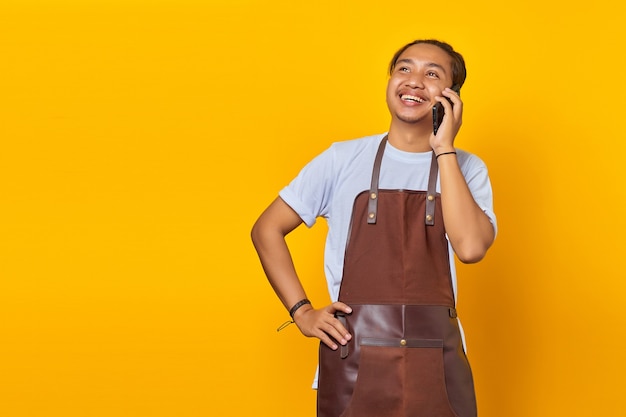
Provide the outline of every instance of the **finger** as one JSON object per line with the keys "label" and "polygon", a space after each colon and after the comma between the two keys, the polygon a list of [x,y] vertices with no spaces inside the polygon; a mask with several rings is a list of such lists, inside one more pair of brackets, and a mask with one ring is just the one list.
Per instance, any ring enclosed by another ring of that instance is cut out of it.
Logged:
{"label": "finger", "polygon": [[327,311],[332,306],[328,306],[323,310],[308,310],[298,317],[296,323],[303,333],[308,336],[316,337],[325,342],[328,346],[332,348],[331,343],[326,336],[330,336],[343,345],[345,345],[352,337],[339,320],[332,314]]}
{"label": "finger", "polygon": [[325,336],[330,336],[337,342],[343,345],[345,345],[352,337],[343,325],[340,320],[336,319],[334,316],[327,313],[322,313],[315,321],[310,328],[309,335],[317,337],[321,340],[325,340]]}
{"label": "finger", "polygon": [[[440,96],[434,97],[444,108],[444,115],[442,123],[440,127],[440,131],[445,129],[441,129],[445,124],[445,126],[458,124],[460,126],[462,115],[462,103],[459,98],[457,103],[453,104],[446,98]],[[439,131],[437,135],[439,137]]]}
{"label": "finger", "polygon": [[332,312],[334,313],[336,311],[341,311],[347,314],[353,313],[351,307],[344,303],[339,301],[334,303],[330,306],[336,310]]}
{"label": "finger", "polygon": [[316,336],[324,343],[332,349],[336,349],[338,347],[337,344],[346,345],[350,337],[347,338],[343,336],[348,332],[343,327],[339,321],[339,320],[333,318],[328,322],[323,322],[319,323],[316,327]]}
{"label": "finger", "polygon": [[351,341],[352,336],[342,323],[340,320],[334,319],[331,324],[329,322],[329,327],[324,330],[328,333],[343,345],[345,345],[350,339]]}
{"label": "finger", "polygon": [[350,339],[343,336],[342,332],[338,329],[326,323],[326,325],[320,328],[322,334],[319,335],[320,340],[324,340],[324,338],[332,339],[331,342],[335,344],[338,343],[341,345],[346,345]]}
{"label": "finger", "polygon": [[324,334],[319,335],[319,337],[320,341],[333,350],[337,350],[338,349],[338,345],[327,335],[323,333]]}
{"label": "finger", "polygon": [[[345,327],[341,321],[337,319],[335,314],[333,314],[333,320],[330,322],[333,327],[339,331],[343,338],[349,341],[352,337],[348,330]],[[352,314],[352,308],[346,304],[341,302],[335,302],[330,306],[337,312],[343,312],[346,314]]]}
{"label": "finger", "polygon": [[449,88],[447,88],[441,93],[445,96],[450,100],[452,101],[453,105],[453,109],[455,116],[456,117],[457,117],[462,113],[463,103],[458,94],[458,93],[453,90]]}
{"label": "finger", "polygon": [[335,317],[333,317],[325,323],[322,327],[324,331],[330,335],[338,341],[344,346],[348,341],[352,339],[352,336],[348,330],[344,325],[343,321]]}
{"label": "finger", "polygon": [[442,92],[443,95],[447,97],[455,103],[461,101],[460,96],[457,92],[450,88],[445,88]]}
{"label": "finger", "polygon": [[450,114],[453,108],[453,105],[446,96],[442,95],[443,96],[435,96],[435,100],[441,104],[444,108],[444,116],[445,118],[445,114]]}

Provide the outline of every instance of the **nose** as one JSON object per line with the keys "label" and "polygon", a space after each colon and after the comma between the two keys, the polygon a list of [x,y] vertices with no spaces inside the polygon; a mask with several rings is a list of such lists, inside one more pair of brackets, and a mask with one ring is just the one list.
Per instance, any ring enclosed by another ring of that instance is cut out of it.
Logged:
{"label": "nose", "polygon": [[411,73],[407,79],[407,83],[406,81],[407,86],[411,87],[412,88],[424,88],[423,78],[424,77],[419,74],[415,73]]}

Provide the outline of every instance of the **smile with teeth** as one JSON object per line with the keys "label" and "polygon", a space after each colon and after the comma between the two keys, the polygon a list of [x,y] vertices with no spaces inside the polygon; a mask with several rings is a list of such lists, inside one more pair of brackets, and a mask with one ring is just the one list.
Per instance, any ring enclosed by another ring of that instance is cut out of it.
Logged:
{"label": "smile with teeth", "polygon": [[416,96],[406,94],[402,94],[400,98],[404,101],[409,101],[413,102],[422,103],[426,101],[426,100]]}

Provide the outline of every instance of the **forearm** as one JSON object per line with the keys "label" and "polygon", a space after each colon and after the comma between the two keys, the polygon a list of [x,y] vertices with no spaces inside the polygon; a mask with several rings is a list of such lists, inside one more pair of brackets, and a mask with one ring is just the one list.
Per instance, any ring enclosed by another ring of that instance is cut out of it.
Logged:
{"label": "forearm", "polygon": [[303,222],[298,215],[281,199],[277,198],[261,215],[252,228],[251,237],[266,275],[272,287],[287,310],[295,304],[306,297],[305,291],[299,280],[289,249],[285,240],[286,236]]}
{"label": "forearm", "polygon": [[476,203],[458,164],[456,155],[450,154],[438,158],[440,173],[442,208],[446,232],[451,244],[459,260],[466,263],[479,262],[485,255],[494,240],[494,229],[488,217]]}
{"label": "forearm", "polygon": [[[290,252],[285,239],[286,235],[303,222],[300,218],[282,199],[278,198],[264,211],[253,227],[251,236],[266,275],[275,292],[282,302],[286,309],[290,309],[297,303],[307,297],[296,272]],[[342,324],[334,316],[335,312],[340,310],[347,314],[351,312],[350,307],[341,302],[336,302],[330,305],[316,310],[309,304],[305,304],[298,308],[293,318],[298,327],[305,336],[316,337],[333,349],[337,349],[337,345],[331,338],[343,345],[352,337]]]}

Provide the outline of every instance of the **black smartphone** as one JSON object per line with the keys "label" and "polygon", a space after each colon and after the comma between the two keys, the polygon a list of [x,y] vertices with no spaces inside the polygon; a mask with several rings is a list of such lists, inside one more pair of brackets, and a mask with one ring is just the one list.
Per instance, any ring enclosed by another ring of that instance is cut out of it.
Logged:
{"label": "black smartphone", "polygon": [[[442,103],[438,103],[432,108],[433,122],[433,132],[436,136],[439,126],[441,125],[444,115],[444,109]],[[460,87],[456,84],[451,87],[451,89],[460,95]],[[448,100],[452,105],[452,102],[449,98]]]}

